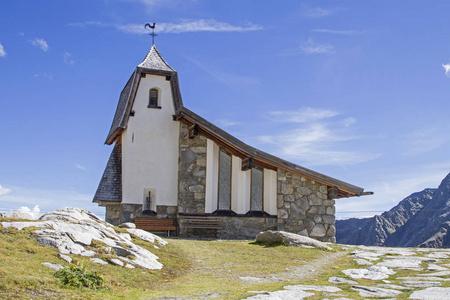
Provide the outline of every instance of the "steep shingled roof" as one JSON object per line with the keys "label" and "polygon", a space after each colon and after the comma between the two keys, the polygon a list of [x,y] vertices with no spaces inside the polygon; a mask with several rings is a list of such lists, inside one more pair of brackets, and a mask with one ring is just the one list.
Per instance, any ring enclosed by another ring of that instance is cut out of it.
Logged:
{"label": "steep shingled roof", "polygon": [[167,62],[165,61],[155,45],[153,45],[142,62],[137,66],[139,67],[154,70],[160,70],[164,71],[175,72],[175,70],[169,66]]}
{"label": "steep shingled roof", "polygon": [[122,149],[121,144],[116,144],[111,154],[104,172],[101,180],[94,197],[93,202],[121,202],[122,198]]}

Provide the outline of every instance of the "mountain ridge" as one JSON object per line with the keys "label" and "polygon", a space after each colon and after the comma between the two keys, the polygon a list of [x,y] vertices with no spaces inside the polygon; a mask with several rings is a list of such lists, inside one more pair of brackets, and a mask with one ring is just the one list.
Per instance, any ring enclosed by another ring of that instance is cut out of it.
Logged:
{"label": "mountain ridge", "polygon": [[337,230],[336,237],[338,243],[358,245],[399,247],[426,247],[441,248],[450,247],[450,173],[442,181],[438,188],[428,188],[412,194],[401,201],[394,207],[390,210],[370,218],[358,219],[354,218],[346,220],[336,220],[336,227]]}

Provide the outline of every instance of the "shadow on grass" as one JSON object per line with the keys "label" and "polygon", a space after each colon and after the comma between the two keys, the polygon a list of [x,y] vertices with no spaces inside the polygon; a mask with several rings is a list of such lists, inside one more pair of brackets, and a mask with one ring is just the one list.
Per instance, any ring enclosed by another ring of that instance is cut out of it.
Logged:
{"label": "shadow on grass", "polygon": [[285,241],[270,243],[265,243],[254,241],[253,242],[249,242],[250,245],[255,245],[260,246],[266,248],[271,248],[283,246],[284,247],[288,247],[288,246]]}

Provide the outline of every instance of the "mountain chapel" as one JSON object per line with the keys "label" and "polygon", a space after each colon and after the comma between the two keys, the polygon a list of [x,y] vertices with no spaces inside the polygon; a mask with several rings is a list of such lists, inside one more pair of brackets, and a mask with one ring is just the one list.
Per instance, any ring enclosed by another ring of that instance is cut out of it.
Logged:
{"label": "mountain chapel", "polygon": [[120,94],[118,105],[105,143],[114,146],[94,197],[93,201],[106,208],[106,221],[115,225],[140,220],[170,221],[176,235],[185,236],[195,234],[201,236],[211,233],[207,225],[190,231],[187,220],[191,217],[207,220],[220,221],[220,232],[211,227],[222,238],[252,239],[260,232],[266,230],[282,230],[308,236],[325,242],[335,242],[335,199],[372,194],[364,189],[316,172],[253,148],[191,111],[183,105],[177,73],[163,58],[154,44],[144,59],[136,68]]}

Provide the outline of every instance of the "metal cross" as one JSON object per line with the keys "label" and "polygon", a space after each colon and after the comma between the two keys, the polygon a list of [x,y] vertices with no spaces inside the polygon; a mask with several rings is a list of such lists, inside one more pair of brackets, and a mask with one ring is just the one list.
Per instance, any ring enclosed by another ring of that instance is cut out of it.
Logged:
{"label": "metal cross", "polygon": [[152,29],[152,33],[148,34],[152,36],[152,45],[154,45],[154,40],[155,36],[159,36],[158,35],[154,33],[154,31],[156,23],[153,23],[153,25],[149,24],[151,23],[146,23],[145,26],[146,29],[148,27]]}

